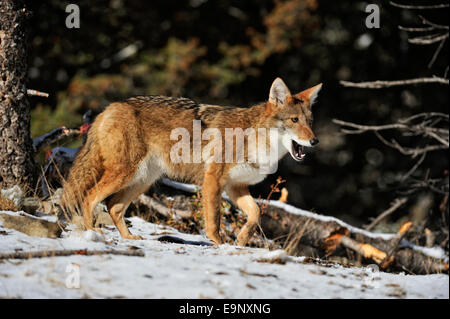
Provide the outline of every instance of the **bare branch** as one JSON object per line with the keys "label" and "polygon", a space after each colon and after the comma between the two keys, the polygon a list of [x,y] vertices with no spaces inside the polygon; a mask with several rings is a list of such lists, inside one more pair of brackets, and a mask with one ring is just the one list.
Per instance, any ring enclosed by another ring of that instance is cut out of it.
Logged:
{"label": "bare branch", "polygon": [[436,60],[444,45],[447,39],[447,38],[441,41],[428,65],[428,69],[429,67],[430,69]]}
{"label": "bare branch", "polygon": [[41,136],[33,139],[33,146],[34,152],[38,152],[41,149],[46,146],[57,142],[67,137],[71,137],[80,136],[86,132],[82,129],[70,129],[63,126]]}
{"label": "bare branch", "polygon": [[390,4],[395,7],[406,9],[419,10],[438,9],[440,9],[449,8],[449,4],[445,4],[427,5],[406,5],[395,3],[397,2],[390,1]]}
{"label": "bare branch", "polygon": [[425,78],[419,78],[403,80],[386,81],[382,81],[360,82],[359,83],[346,81],[340,81],[340,84],[346,87],[364,88],[371,89],[378,89],[391,87],[408,85],[421,84],[437,83],[447,85],[449,85],[449,79],[438,77],[427,77],[429,78],[423,77]]}
{"label": "bare branch", "polygon": [[442,41],[448,38],[449,37],[449,33],[444,33],[446,34],[442,34],[436,35],[437,34],[423,36],[410,39],[408,39],[408,42],[414,44],[421,45],[425,45],[432,44],[437,42]]}
{"label": "bare branch", "polygon": [[435,28],[433,27],[410,27],[398,26],[399,29],[403,31],[412,32],[427,32],[435,30]]}
{"label": "bare branch", "polygon": [[32,96],[49,97],[49,94],[44,92],[36,91],[38,90],[27,89],[27,95]]}
{"label": "bare branch", "polygon": [[[398,123],[383,125],[374,126],[366,125],[361,125],[336,119],[333,119],[333,122],[339,125],[349,127],[353,130],[346,129],[344,128],[340,131],[346,134],[358,134],[363,133],[369,131],[379,131],[386,130],[397,129],[410,132],[414,135],[422,135],[432,137],[445,146],[449,148],[449,142],[448,131],[449,130],[426,126],[424,123],[416,124],[405,124],[411,121],[412,116],[411,118],[403,119],[398,120]],[[442,136],[438,135],[441,134]]]}
{"label": "bare branch", "polygon": [[366,227],[364,228],[368,231],[372,229],[382,220],[391,214],[404,204],[409,200],[405,197],[401,197],[403,198],[398,198],[393,202],[391,204],[390,208],[389,208],[383,212]]}
{"label": "bare branch", "polygon": [[403,154],[412,156],[414,158],[421,154],[433,151],[441,150],[449,148],[444,145],[427,145],[426,147],[420,148],[407,148],[400,145],[396,140],[392,139],[391,142],[387,141],[378,131],[374,131],[375,135],[386,145],[393,148],[398,150],[399,151]]}
{"label": "bare branch", "polygon": [[444,113],[438,112],[424,112],[413,115],[407,118],[399,119],[398,122],[400,123],[404,123],[409,122],[415,119],[422,117],[426,118],[437,117],[441,117],[447,119],[448,122],[449,118],[449,115]]}
{"label": "bare branch", "polygon": [[407,178],[413,174],[421,164],[425,158],[427,154],[428,153],[423,153],[419,160],[416,163],[409,171],[400,178],[400,182],[404,182]]}
{"label": "bare branch", "polygon": [[[362,125],[337,119],[333,119],[333,122],[342,126],[341,132],[345,134],[359,134],[370,131],[374,132],[378,139],[384,144],[392,148],[396,149],[403,154],[411,156],[414,158],[425,153],[438,150],[449,149],[449,135],[448,128],[435,127],[442,119],[446,119],[448,122],[448,115],[437,112],[433,112],[431,113],[420,113],[407,118],[400,119],[395,123],[383,125]],[[430,143],[423,147],[415,147],[411,148],[400,145],[395,139],[387,140],[379,133],[385,130],[400,130],[404,136],[419,136],[432,138],[440,144],[432,144]],[[415,124],[412,120],[420,120],[421,122]],[[409,176],[413,172],[409,171],[407,175]]]}
{"label": "bare branch", "polygon": [[97,255],[101,255],[110,254],[114,255],[135,256],[144,256],[144,252],[140,250],[91,250],[83,249],[79,250],[74,249],[70,250],[43,251],[18,252],[8,253],[0,253],[0,260],[9,259],[25,259],[36,258],[55,257],[59,256],[82,255],[88,256]]}
{"label": "bare branch", "polygon": [[382,125],[376,126],[362,125],[344,121],[336,119],[331,120],[336,124],[349,127],[354,128],[354,130],[341,129],[342,132],[346,134],[359,134],[368,131],[377,131],[381,130],[398,129],[406,129],[410,126],[403,124],[398,123],[392,124]]}
{"label": "bare branch", "polygon": [[419,15],[419,17],[422,21],[422,23],[430,26],[436,29],[440,29],[449,30],[449,26],[445,25],[435,24],[437,23],[432,22],[421,15]]}

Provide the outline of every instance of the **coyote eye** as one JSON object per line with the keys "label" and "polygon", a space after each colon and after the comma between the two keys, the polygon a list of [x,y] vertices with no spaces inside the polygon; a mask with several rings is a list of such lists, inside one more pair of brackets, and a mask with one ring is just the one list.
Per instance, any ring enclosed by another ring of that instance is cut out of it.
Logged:
{"label": "coyote eye", "polygon": [[295,97],[294,98],[294,103],[297,104],[303,104],[304,100],[303,102],[303,99]]}
{"label": "coyote eye", "polygon": [[291,121],[295,123],[297,123],[299,119],[297,118],[299,117],[293,117],[295,118],[291,118]]}

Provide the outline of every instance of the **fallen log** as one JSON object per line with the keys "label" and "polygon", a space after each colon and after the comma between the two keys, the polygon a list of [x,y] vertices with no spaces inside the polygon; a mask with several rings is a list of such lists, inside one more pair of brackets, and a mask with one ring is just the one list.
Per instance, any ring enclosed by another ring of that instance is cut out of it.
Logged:
{"label": "fallen log", "polygon": [[37,152],[44,147],[62,140],[63,139],[73,137],[77,137],[86,134],[90,127],[90,123],[85,123],[79,128],[67,128],[64,126],[54,129],[50,132],[38,137],[33,138],[33,146],[34,152]]}
{"label": "fallen log", "polygon": [[[347,224],[336,218],[308,212],[279,201],[256,200],[260,205],[265,204],[264,213],[261,217],[260,226],[260,235],[279,244],[290,254],[324,258],[331,256],[346,256],[346,248],[354,251],[366,264],[375,263],[379,265],[381,269],[403,271],[415,274],[442,273],[448,272],[448,258],[441,247],[428,248],[414,245],[406,240],[405,237],[412,226],[411,222],[404,224],[397,234],[387,234],[373,233]],[[180,216],[180,223],[192,213],[186,207],[186,202],[192,201],[190,194],[198,192],[200,188],[197,186],[175,182],[164,178],[161,182],[164,186],[157,189],[159,201],[151,200],[149,206],[164,215],[171,214]],[[186,194],[185,198],[172,203],[170,208],[164,205],[164,197],[172,198],[173,194],[170,189],[177,190],[177,196],[180,196],[180,191]],[[143,194],[140,201],[142,205],[145,201],[141,200],[148,196]],[[177,206],[177,202],[184,202],[183,207]],[[223,199],[229,201],[227,196],[224,192]]]}

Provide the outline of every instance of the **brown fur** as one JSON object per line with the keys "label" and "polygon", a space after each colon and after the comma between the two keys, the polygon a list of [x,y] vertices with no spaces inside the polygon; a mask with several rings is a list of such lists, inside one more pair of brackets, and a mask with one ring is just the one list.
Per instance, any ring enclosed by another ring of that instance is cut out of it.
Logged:
{"label": "brown fur", "polygon": [[[129,239],[137,239],[141,237],[130,234],[123,219],[126,210],[131,201],[144,192],[163,174],[173,179],[200,184],[203,188],[203,207],[205,215],[207,236],[217,244],[223,243],[220,234],[220,220],[219,205],[222,191],[226,191],[234,203],[248,215],[248,220],[238,236],[238,244],[245,245],[259,223],[259,209],[248,191],[248,186],[251,182],[237,182],[230,177],[230,172],[238,163],[173,163],[170,158],[170,150],[177,141],[170,140],[170,134],[173,129],[182,127],[188,130],[192,139],[193,134],[192,120],[201,120],[202,128],[217,128],[223,133],[226,128],[269,128],[281,123],[296,133],[299,139],[308,140],[315,138],[310,126],[312,120],[309,97],[313,94],[308,90],[293,96],[289,95],[281,105],[270,101],[247,108],[198,104],[190,99],[158,96],[137,97],[111,104],[97,118],[89,131],[87,141],[77,156],[64,188],[63,205],[68,211],[82,210],[86,229],[92,229],[92,211],[97,204],[109,197],[107,205],[110,214],[121,235]],[[294,116],[299,118],[297,124],[289,120]],[[202,141],[203,148],[209,141]],[[248,147],[247,137],[244,144]]]}

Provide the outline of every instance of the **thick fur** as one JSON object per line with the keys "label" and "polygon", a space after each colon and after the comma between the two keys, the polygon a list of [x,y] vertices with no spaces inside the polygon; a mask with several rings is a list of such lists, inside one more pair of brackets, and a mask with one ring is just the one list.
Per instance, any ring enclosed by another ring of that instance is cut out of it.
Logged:
{"label": "thick fur", "polygon": [[[291,151],[288,146],[291,138],[302,145],[310,146],[309,141],[315,138],[311,128],[312,117],[311,106],[320,87],[320,85],[295,95],[291,94],[281,79],[276,79],[272,85],[268,101],[249,108],[245,108],[199,104],[189,99],[158,96],[135,97],[122,102],[112,103],[96,119],[88,133],[87,141],[78,154],[64,187],[63,198],[63,205],[69,212],[77,208],[82,211],[86,229],[92,229],[92,210],[99,203],[108,197],[107,208],[122,237],[130,239],[139,239],[139,237],[131,234],[124,222],[123,217],[130,202],[146,190],[159,178],[164,175],[177,180],[195,183],[203,187],[203,208],[205,215],[207,236],[217,244],[221,244],[219,205],[222,191],[226,191],[235,204],[248,215],[248,220],[238,236],[238,244],[245,245],[259,222],[259,209],[248,191],[248,185],[255,184],[266,177],[258,172],[258,163],[217,163],[213,161],[196,163],[174,163],[170,157],[171,148],[178,141],[170,139],[172,130],[183,127],[189,131],[192,145],[193,129],[192,123],[195,119],[201,121],[201,128],[218,128],[224,137],[225,128],[278,128],[282,137],[278,159]],[[202,139],[201,144],[203,149],[209,142]],[[298,119],[295,123],[291,120],[293,116]],[[247,137],[244,145],[248,147]]]}

